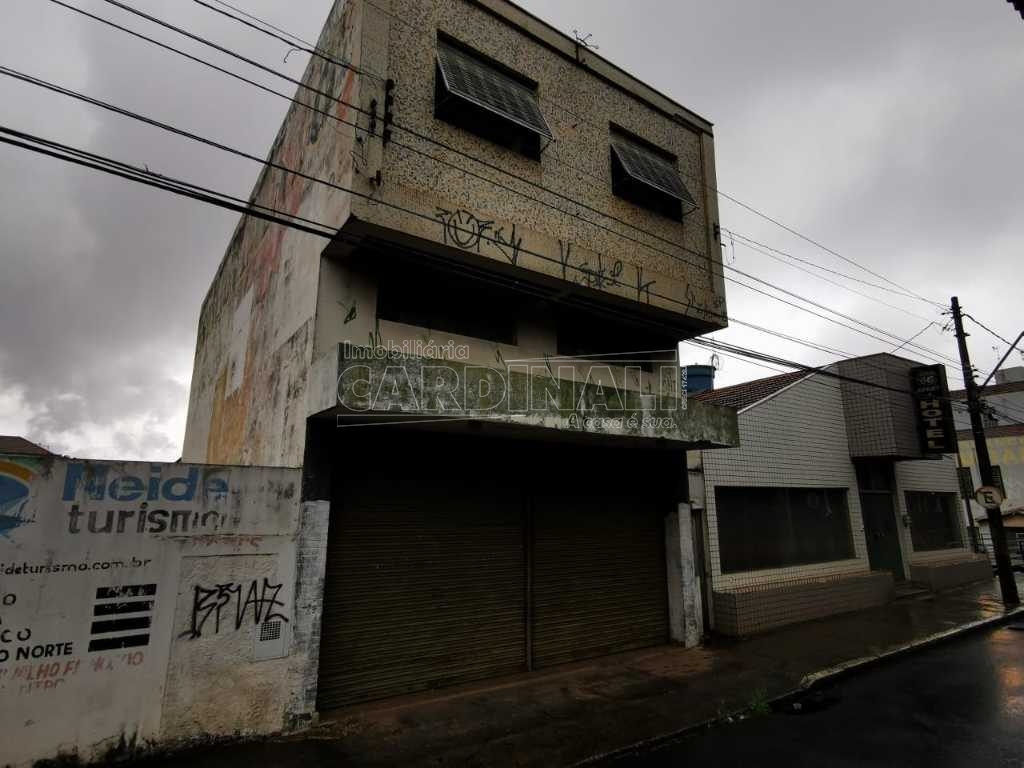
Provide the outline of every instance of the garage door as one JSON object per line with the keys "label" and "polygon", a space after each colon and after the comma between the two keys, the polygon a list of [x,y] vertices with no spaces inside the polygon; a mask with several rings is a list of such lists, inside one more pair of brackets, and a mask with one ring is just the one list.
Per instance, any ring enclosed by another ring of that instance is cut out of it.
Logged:
{"label": "garage door", "polygon": [[525,623],[525,557],[522,498],[483,471],[486,455],[458,450],[461,445],[434,442],[428,451],[419,438],[401,438],[380,456],[386,456],[387,470],[367,466],[347,467],[341,482],[346,485],[332,507],[321,640],[318,709],[323,710],[358,702],[513,673],[526,668]]}
{"label": "garage door", "polygon": [[[534,516],[533,581],[533,664],[536,668],[669,642],[664,534],[664,509],[653,499],[609,489],[597,494],[579,490],[571,495],[545,495],[536,499]],[[621,476],[622,467],[616,467],[616,474],[601,473],[593,477],[594,482]]]}
{"label": "garage door", "polygon": [[330,526],[321,639],[318,709],[325,710],[363,701],[436,688],[667,642],[668,628],[664,536],[665,503],[645,490],[682,464],[637,470],[624,462],[622,452],[587,452],[574,445],[551,450],[534,443],[395,432],[385,441],[361,445],[360,458],[347,459],[339,470]]}

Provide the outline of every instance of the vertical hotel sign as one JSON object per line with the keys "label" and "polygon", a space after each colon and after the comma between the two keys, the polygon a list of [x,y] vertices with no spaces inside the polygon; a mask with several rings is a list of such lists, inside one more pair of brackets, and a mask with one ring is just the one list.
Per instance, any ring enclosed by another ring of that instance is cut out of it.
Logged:
{"label": "vertical hotel sign", "polygon": [[936,457],[957,451],[956,435],[944,366],[940,365],[913,367],[910,371],[910,382],[922,453],[926,456]]}

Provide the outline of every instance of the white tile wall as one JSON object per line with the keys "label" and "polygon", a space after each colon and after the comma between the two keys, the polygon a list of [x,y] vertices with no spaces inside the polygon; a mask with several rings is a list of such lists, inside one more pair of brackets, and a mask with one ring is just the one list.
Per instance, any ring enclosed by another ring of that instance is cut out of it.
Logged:
{"label": "white tile wall", "polygon": [[[717,591],[783,584],[787,582],[869,572],[869,568],[854,467],[850,458],[841,394],[837,382],[826,377],[814,375],[781,391],[771,398],[739,414],[740,448],[702,452],[707,504],[708,545],[713,587]],[[734,574],[721,574],[714,488],[718,486],[754,486],[846,488],[855,558],[843,561]]]}
{"label": "white tile wall", "polygon": [[897,515],[899,520],[903,550],[907,561],[916,564],[947,560],[970,553],[966,531],[962,532],[963,547],[953,549],[915,552],[910,529],[903,524],[903,517],[907,512],[905,491],[915,491],[950,492],[956,494],[956,502],[960,514],[957,518],[964,522],[963,502],[959,494],[959,488],[956,470],[956,459],[951,455],[939,460],[906,461],[896,463],[897,503]]}

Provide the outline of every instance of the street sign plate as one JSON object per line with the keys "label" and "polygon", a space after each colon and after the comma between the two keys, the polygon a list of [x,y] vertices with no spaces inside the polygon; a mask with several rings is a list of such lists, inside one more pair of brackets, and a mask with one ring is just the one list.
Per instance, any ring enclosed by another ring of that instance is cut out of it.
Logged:
{"label": "street sign plate", "polygon": [[987,509],[999,509],[1004,499],[1004,498],[998,487],[990,486],[982,486],[975,491],[975,501]]}

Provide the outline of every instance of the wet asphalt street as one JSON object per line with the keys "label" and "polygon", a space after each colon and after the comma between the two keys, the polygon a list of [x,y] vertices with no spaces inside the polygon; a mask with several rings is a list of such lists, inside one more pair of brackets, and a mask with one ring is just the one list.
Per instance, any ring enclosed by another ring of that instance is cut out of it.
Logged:
{"label": "wet asphalt street", "polygon": [[795,713],[791,706],[723,726],[699,731],[661,748],[611,761],[605,765],[621,768],[628,766],[820,766],[1024,766],[1024,622],[1019,631],[1005,627],[992,631],[980,632],[920,653],[907,655],[839,682],[810,696]]}

